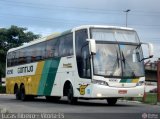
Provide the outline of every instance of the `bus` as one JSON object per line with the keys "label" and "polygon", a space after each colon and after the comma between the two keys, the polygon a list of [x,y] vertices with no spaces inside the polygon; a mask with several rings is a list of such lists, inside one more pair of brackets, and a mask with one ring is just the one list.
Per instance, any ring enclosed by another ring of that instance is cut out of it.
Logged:
{"label": "bus", "polygon": [[[25,44],[19,47],[10,49],[7,53],[6,64],[6,90],[8,94],[15,94],[16,99],[21,100],[25,100],[39,96],[45,96],[47,100],[58,101],[62,96],[67,96],[67,101],[71,104],[75,104],[78,99],[106,99],[106,102],[110,105],[116,104],[118,98],[125,97],[141,97],[144,95],[145,79],[144,60],[148,59],[153,57],[153,48],[152,44],[140,42],[139,38],[135,30],[131,28],[121,27],[116,26],[94,25],[83,25],[64,32],[57,34],[51,34],[51,35]],[[148,57],[144,57],[142,49],[142,45],[146,45],[148,49],[147,56]]]}

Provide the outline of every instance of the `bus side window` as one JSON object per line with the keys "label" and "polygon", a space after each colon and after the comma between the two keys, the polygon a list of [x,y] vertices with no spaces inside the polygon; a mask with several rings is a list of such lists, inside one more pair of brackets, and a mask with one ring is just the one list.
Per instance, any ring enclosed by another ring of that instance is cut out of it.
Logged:
{"label": "bus side window", "polygon": [[15,51],[13,52],[12,53],[11,66],[15,66],[18,65],[19,52],[20,51]]}
{"label": "bus side window", "polygon": [[15,58],[16,52],[11,52],[11,66],[14,66],[15,64]]}
{"label": "bus side window", "polygon": [[31,48],[31,62],[37,61],[35,60],[36,56],[36,47],[33,45]]}
{"label": "bus side window", "polygon": [[60,53],[59,51],[60,56],[63,56],[61,57],[65,56],[69,56],[73,55],[73,35],[71,34],[66,34],[68,35],[63,35],[65,36],[60,37],[60,42],[59,49]]}
{"label": "bus side window", "polygon": [[67,56],[73,55],[73,35],[72,34],[68,34],[67,36],[66,34],[65,41],[65,48],[67,52],[66,53]]}
{"label": "bus side window", "polygon": [[26,63],[30,63],[31,61],[32,48],[32,46],[31,46],[27,48],[26,53]]}
{"label": "bus side window", "polygon": [[20,65],[25,63],[25,50],[23,49],[21,49],[19,53],[19,63]]}
{"label": "bus side window", "polygon": [[[45,42],[37,44],[36,43],[35,50],[35,61],[38,61],[43,59],[44,57],[42,55],[43,52],[41,51],[45,50],[45,45],[44,44]],[[44,46],[43,47],[43,45],[44,45]]]}
{"label": "bus side window", "polygon": [[12,52],[11,52],[7,54],[7,67],[10,67],[11,66],[12,56]]}
{"label": "bus side window", "polygon": [[46,58],[48,58],[57,57],[58,55],[58,39],[57,38],[47,41],[46,54]]}

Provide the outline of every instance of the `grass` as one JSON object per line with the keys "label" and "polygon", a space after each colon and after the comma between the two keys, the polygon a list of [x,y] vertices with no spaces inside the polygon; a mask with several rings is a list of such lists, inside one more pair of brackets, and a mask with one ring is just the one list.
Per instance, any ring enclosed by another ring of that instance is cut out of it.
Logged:
{"label": "grass", "polygon": [[146,93],[146,97],[144,101],[143,102],[143,98],[138,98],[140,97],[134,98],[134,101],[138,101],[149,104],[157,104],[157,93]]}
{"label": "grass", "polygon": [[146,98],[144,102],[147,103],[152,104],[156,104],[157,102],[157,93],[147,93],[147,94]]}

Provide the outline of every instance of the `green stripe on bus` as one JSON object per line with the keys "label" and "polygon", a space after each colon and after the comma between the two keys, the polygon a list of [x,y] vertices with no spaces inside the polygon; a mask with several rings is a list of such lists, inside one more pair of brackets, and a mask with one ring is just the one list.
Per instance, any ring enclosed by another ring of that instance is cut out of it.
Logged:
{"label": "green stripe on bus", "polygon": [[120,83],[126,83],[127,81],[127,79],[122,79],[121,78]]}
{"label": "green stripe on bus", "polygon": [[47,86],[45,88],[43,93],[45,94],[43,95],[51,95],[51,93],[55,79],[57,72],[60,60],[60,58],[55,58],[57,59],[53,59],[50,65],[50,66],[47,78],[46,82]]}
{"label": "green stripe on bus", "polygon": [[39,84],[38,95],[43,95],[44,89],[46,86],[46,82],[48,75],[48,74],[52,60],[46,60],[45,62],[41,76],[40,83]]}
{"label": "green stripe on bus", "polygon": [[38,91],[38,95],[50,95],[51,93],[55,78],[58,68],[60,60],[60,58],[56,58],[54,59],[45,61],[45,62],[42,75],[41,78],[39,87]]}

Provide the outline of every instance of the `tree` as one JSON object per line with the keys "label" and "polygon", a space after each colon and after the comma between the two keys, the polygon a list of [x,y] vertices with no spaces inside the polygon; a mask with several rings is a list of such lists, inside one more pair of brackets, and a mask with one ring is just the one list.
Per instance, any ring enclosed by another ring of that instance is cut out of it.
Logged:
{"label": "tree", "polygon": [[36,35],[33,33],[29,31],[27,31],[27,28],[26,28],[15,26],[14,25],[12,26],[11,27],[7,29],[8,28],[1,28],[0,31],[0,80],[2,76],[5,76],[6,57],[7,51],[11,48],[17,47],[23,45],[21,44],[29,42],[40,37],[40,35]]}

